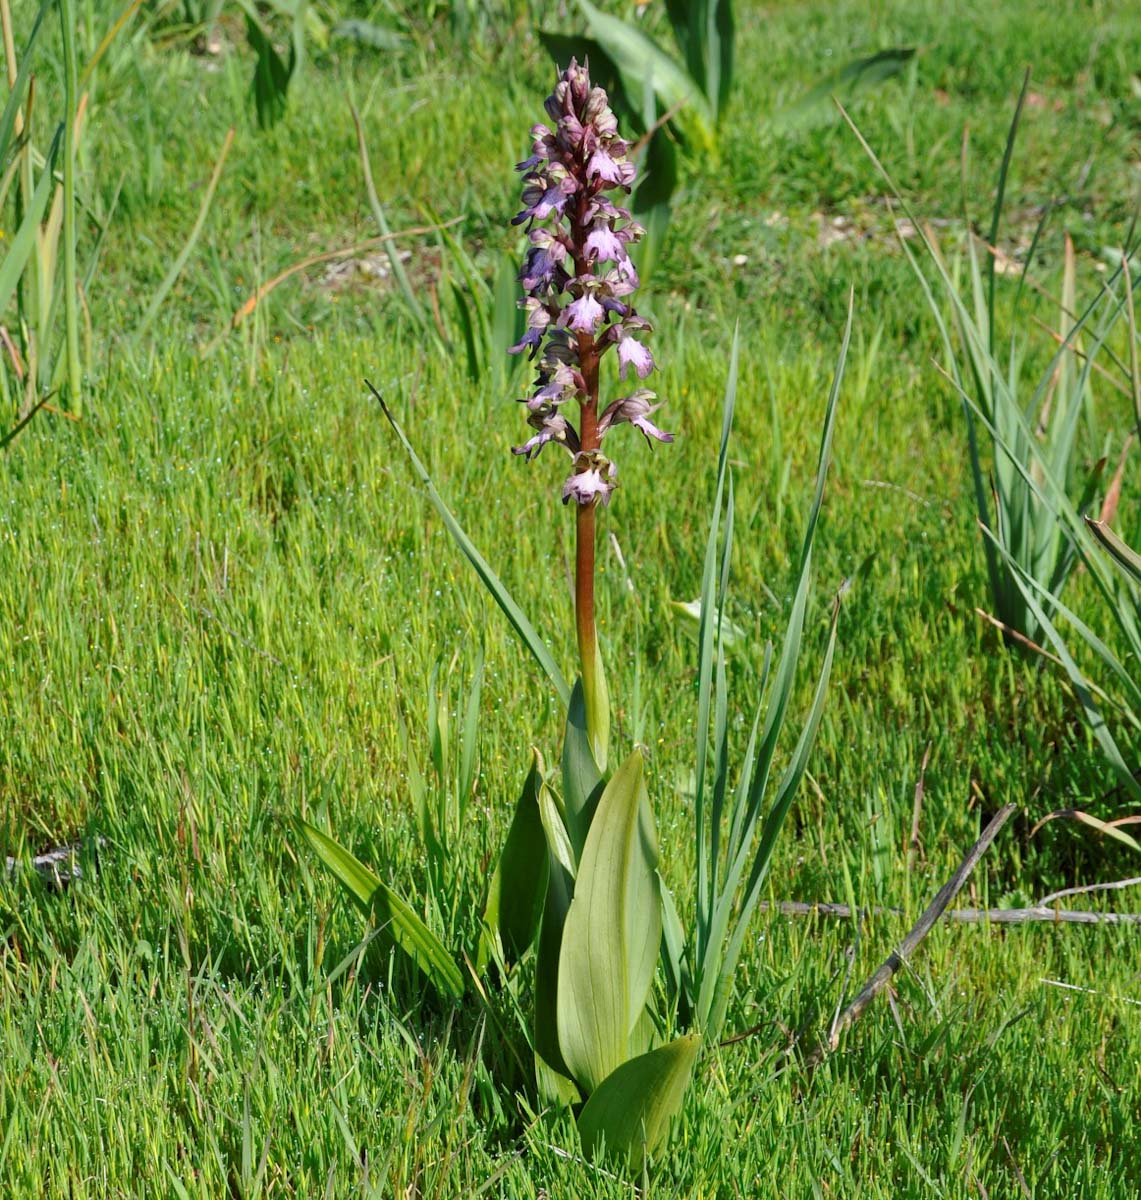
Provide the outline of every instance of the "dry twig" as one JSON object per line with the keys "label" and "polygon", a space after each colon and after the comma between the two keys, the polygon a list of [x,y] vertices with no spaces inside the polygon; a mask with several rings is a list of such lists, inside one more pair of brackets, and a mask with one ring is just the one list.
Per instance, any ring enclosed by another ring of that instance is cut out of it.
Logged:
{"label": "dry twig", "polygon": [[1003,826],[1016,809],[1016,805],[1007,805],[995,815],[948,882],[942,888],[900,945],[871,977],[858,994],[833,1023],[827,1040],[814,1047],[804,1060],[805,1069],[811,1070],[838,1047],[842,1034],[855,1023],[904,962],[908,960],[945,911]]}

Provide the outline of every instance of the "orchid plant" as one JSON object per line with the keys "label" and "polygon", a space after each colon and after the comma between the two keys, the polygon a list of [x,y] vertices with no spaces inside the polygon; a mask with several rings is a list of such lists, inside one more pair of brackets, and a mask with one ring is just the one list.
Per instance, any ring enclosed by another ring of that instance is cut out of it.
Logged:
{"label": "orchid plant", "polygon": [[[827,406],[814,495],[785,639],[774,671],[771,646],[765,649],[762,694],[735,787],[730,788],[730,717],[722,624],[728,601],[734,502],[727,455],[738,379],[736,337],[730,364],[700,607],[694,819],[696,887],[689,933],[659,871],[659,848],[640,747],[611,764],[609,698],[595,616],[595,562],[598,522],[619,484],[608,438],[620,425],[631,425],[652,445],[674,441],[654,420],[662,402],[643,383],[654,369],[649,323],[631,303],[639,280],[628,249],[644,232],[622,203],[636,174],[604,90],[592,85],[586,66],[571,60],[545,104],[550,123],[532,127],[532,154],[517,167],[523,176],[522,208],[513,223],[524,226],[529,243],[521,273],[527,329],[511,351],[529,356],[537,375],[522,403],[533,435],[513,452],[531,461],[548,445],[560,446],[570,461],[560,498],[576,515],[575,612],[579,672],[571,687],[536,630],[450,512],[383,399],[376,394],[445,524],[551,682],[568,711],[559,771],[548,773],[541,753],[532,749],[530,766],[489,888],[471,974],[484,998],[492,980],[511,991],[512,1005],[528,994],[531,1014],[520,1022],[534,1061],[534,1090],[545,1103],[572,1105],[586,1153],[616,1152],[636,1171],[659,1143],[682,1102],[702,1046],[717,1044],[726,1018],[737,963],[783,822],[803,775],[821,714],[836,639],[837,601],[812,705],[775,789],[768,786],[796,672],[809,598],[812,548],[829,459],[834,416],[851,326],[851,313]],[[325,833],[302,823],[305,837],[362,908],[384,921],[395,944],[413,959],[441,995],[459,997],[466,986],[454,958],[408,903]],[[603,402],[602,367],[611,356],[623,394]]]}

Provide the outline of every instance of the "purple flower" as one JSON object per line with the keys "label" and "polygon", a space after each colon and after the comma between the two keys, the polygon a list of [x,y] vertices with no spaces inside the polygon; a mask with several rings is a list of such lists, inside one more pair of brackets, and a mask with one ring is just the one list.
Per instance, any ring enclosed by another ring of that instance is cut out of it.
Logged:
{"label": "purple flower", "polygon": [[607,92],[602,87],[592,87],[583,109],[583,119],[593,125],[599,134],[607,134],[614,135],[617,131],[617,120],[609,106]]}
{"label": "purple flower", "polygon": [[545,365],[540,372],[538,381],[541,385],[528,402],[528,406],[533,409],[548,405],[558,405],[566,401],[575,389],[576,383],[574,371],[568,364],[557,362],[549,367]]}
{"label": "purple flower", "polygon": [[566,328],[550,326],[547,332],[547,341],[544,350],[543,361],[545,365],[552,368],[559,363],[578,365],[578,350],[577,343]]}
{"label": "purple flower", "polygon": [[533,292],[542,286],[552,284],[555,280],[559,267],[548,247],[533,247],[527,254],[519,279],[527,291]]}
{"label": "purple flower", "polygon": [[597,504],[607,505],[612,491],[617,485],[615,465],[597,451],[587,453],[579,452],[575,458],[574,470],[564,483],[562,495],[564,504],[568,503],[572,498],[581,506]]}
{"label": "purple flower", "polygon": [[603,319],[604,314],[603,305],[588,290],[565,310],[566,325],[577,332],[593,334],[597,330]]}
{"label": "purple flower", "polygon": [[513,225],[529,220],[544,219],[552,214],[561,214],[568,198],[578,187],[578,183],[562,164],[552,163],[546,172],[536,172],[527,176],[522,194],[523,210],[512,220]]}
{"label": "purple flower", "polygon": [[620,379],[625,379],[628,367],[632,366],[640,379],[646,378],[654,368],[653,358],[650,349],[632,336],[622,336],[619,341],[617,349]]}
{"label": "purple flower", "polygon": [[528,461],[537,455],[545,444],[552,441],[562,444],[573,456],[579,452],[579,439],[576,429],[560,414],[556,412],[544,414],[534,413],[527,422],[539,432],[522,446],[512,448],[512,453],[524,456]]}
{"label": "purple flower", "polygon": [[628,181],[623,178],[624,172],[623,167],[630,167],[632,172],[632,165],[615,159],[605,148],[599,147],[591,156],[587,166],[587,172],[588,176],[611,186],[628,185]]}
{"label": "purple flower", "polygon": [[519,341],[508,348],[508,353],[517,354],[529,349],[529,357],[533,358],[538,352],[541,346],[543,332],[541,328],[533,328],[527,330]]}
{"label": "purple flower", "polygon": [[630,423],[646,436],[648,445],[653,438],[666,444],[674,440],[674,435],[660,430],[647,418],[663,405],[650,403],[657,395],[648,389],[639,389],[629,396],[615,401],[607,407],[598,424],[600,435],[604,435],[613,426],[620,423]]}
{"label": "purple flower", "polygon": [[[518,353],[525,349],[530,349],[530,357],[534,358],[541,347],[543,335],[553,318],[550,308],[536,297],[529,297],[518,303],[527,313],[527,330],[521,340],[509,349],[509,353]],[[559,315],[556,307],[554,316]]]}
{"label": "purple flower", "polygon": [[588,261],[614,261],[627,258],[627,252],[620,238],[605,220],[595,222],[586,240],[585,247]]}
{"label": "purple flower", "polygon": [[609,270],[601,279],[601,285],[608,295],[616,298],[632,294],[638,287],[638,279],[636,271],[631,260],[626,258],[622,272],[616,269]]}
{"label": "purple flower", "polygon": [[[604,89],[592,86],[586,67],[573,60],[560,75],[544,106],[553,125],[537,124],[531,128],[531,155],[517,166],[524,177],[521,210],[512,223],[526,225],[530,242],[519,277],[525,291],[526,332],[512,350],[539,359],[539,372],[525,403],[534,436],[513,451],[530,460],[549,442],[557,442],[575,456],[575,466],[563,489],[564,502],[582,505],[606,504],[617,482],[615,466],[597,449],[601,439],[615,424],[632,423],[648,440],[673,441],[673,435],[662,431],[650,419],[659,406],[653,393],[642,388],[612,403],[594,420],[589,418],[599,412],[599,362],[605,351],[616,346],[620,378],[645,379],[656,367],[650,348],[635,335],[651,328],[627,300],[638,286],[638,275],[628,251],[646,232],[612,196],[630,191],[636,173]],[[571,398],[577,399],[592,433],[586,445],[560,410]]]}

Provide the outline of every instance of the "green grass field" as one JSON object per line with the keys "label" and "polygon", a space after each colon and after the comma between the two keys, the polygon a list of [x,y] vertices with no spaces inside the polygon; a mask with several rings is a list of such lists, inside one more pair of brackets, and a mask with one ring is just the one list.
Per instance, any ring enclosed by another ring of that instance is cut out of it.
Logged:
{"label": "green grass field", "polygon": [[[444,222],[483,271],[517,249],[515,173],[554,73],[521,3],[458,38],[446,15],[409,17],[400,50],[315,50],[273,131],[257,131],[241,23],[225,16],[215,53],[192,53],[187,38],[125,33],[95,74],[81,163],[89,211],[104,214],[122,188],[89,297],[93,363],[82,421],[44,409],[0,457],[0,844],[23,865],[0,878],[0,1193],[6,1197],[628,1196],[634,1185],[578,1159],[570,1117],[535,1113],[496,1087],[494,1037],[473,999],[445,1006],[383,953],[288,826],[295,814],[322,822],[420,906],[451,943],[474,953],[486,881],[534,745],[556,759],[560,708],[430,507],[362,380],[380,387],[470,534],[571,670],[573,533],[551,453],[528,465],[508,452],[525,437],[517,367],[470,378],[446,289],[439,293],[451,354],[419,328],[388,278],[316,264],[278,287],[234,330],[230,318],[256,287],[300,259],[375,237],[348,101],[361,111],[380,202],[394,231]],[[1070,822],[1030,829],[1049,810],[1080,807],[1105,819],[1126,814],[1063,673],[1005,645],[974,610],[988,601],[959,403],[932,363],[940,344],[871,163],[838,118],[782,132],[769,119],[838,63],[894,45],[919,48],[905,71],[855,102],[852,115],[921,215],[939,220],[949,246],[961,231],[960,144],[970,126],[969,211],[983,224],[1024,68],[1034,73],[1007,194],[1006,251],[1024,252],[1045,203],[1057,199],[1036,272],[1056,295],[1063,232],[1072,234],[1087,287],[1128,235],[1139,193],[1141,21],[1130,3],[812,3],[738,4],[738,72],[717,156],[689,155],[663,256],[643,290],[673,447],[617,438],[622,485],[602,519],[600,610],[619,746],[645,743],[666,881],[690,905],[695,626],[672,605],[698,596],[730,342],[739,322],[743,363],[733,453],[738,509],[734,620],[750,637],[729,662],[745,742],[766,638],[782,634],[849,287],[857,310],[816,561],[805,661],[794,704],[806,708],[835,589],[852,576],[822,731],[767,888],[769,898],[897,907],[917,917],[1000,805],[1020,807],[967,886],[978,906],[1021,906],[1057,889],[1137,875],[1138,857]],[[660,1197],[1125,1197],[1136,1193],[1141,1137],[1141,942],[1135,928],[942,925],[817,1071],[775,1067],[792,1031],[818,1033],[902,937],[909,919],[792,919],[765,911],[755,919],[727,1029],[752,1036],[704,1055],[674,1136],[647,1176]],[[425,720],[432,665],[457,726],[480,646],[486,658],[476,792],[443,880],[429,881],[408,784],[412,756],[435,789]],[[200,241],[149,331],[137,326],[192,226],[229,127],[237,133]],[[1130,421],[1129,401],[1098,381],[1083,457],[1118,456]],[[78,838],[83,877],[60,892],[34,876],[30,856]],[[409,276],[426,306],[444,268],[435,235],[404,238]],[[1136,453],[1120,503],[1123,531],[1138,532]],[[93,0],[78,15],[92,49],[114,13]],[[1049,361],[1050,334],[1025,321],[1027,364]],[[1069,901],[1137,913],[1136,889]],[[40,104],[58,93],[56,51],[45,42]],[[915,793],[925,759],[919,850],[908,854]],[[1066,596],[1104,625],[1081,575]]]}

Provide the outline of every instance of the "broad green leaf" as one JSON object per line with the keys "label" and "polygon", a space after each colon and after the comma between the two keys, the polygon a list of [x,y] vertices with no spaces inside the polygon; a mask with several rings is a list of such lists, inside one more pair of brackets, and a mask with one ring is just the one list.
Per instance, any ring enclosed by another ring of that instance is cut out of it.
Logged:
{"label": "broad green leaf", "polygon": [[573,881],[577,874],[578,866],[578,857],[566,828],[562,813],[550,789],[543,785],[539,793],[539,810],[547,847],[553,865],[557,864],[564,870],[569,880]]}
{"label": "broad green leaf", "polygon": [[[531,766],[523,786],[504,845],[491,880],[484,916],[485,936],[491,929],[498,933],[505,961],[509,965],[520,960],[534,940],[539,928],[548,880],[548,856],[543,824],[540,816],[539,793],[543,787],[543,761],[538,751],[533,749]],[[478,967],[485,965],[486,957],[481,943]]]}
{"label": "broad green leaf", "polygon": [[464,991],[463,976],[446,948],[405,901],[348,850],[317,828],[299,819],[298,826],[311,847],[330,870],[362,911],[375,917],[388,931],[396,945],[411,958],[441,995],[460,998]]}
{"label": "broad green leaf", "polygon": [[654,1151],[667,1133],[671,1120],[680,1110],[691,1079],[701,1042],[701,1035],[689,1034],[621,1064],[590,1095],[577,1121],[584,1151],[588,1157],[596,1157],[603,1151],[624,1157],[632,1171],[640,1171],[646,1154]]}
{"label": "broad green leaf", "polygon": [[602,791],[603,780],[590,746],[582,680],[575,681],[568,707],[562,755],[563,801],[566,826],[573,845],[576,860],[581,857],[590,825]]}
{"label": "broad green leaf", "polygon": [[644,780],[641,751],[635,750],[617,771],[604,790],[588,834],[564,928],[558,968],[557,1020],[559,1045],[572,1077],[588,1093],[628,1057],[630,1036],[645,1007],[660,946],[662,916],[657,867],[657,841]]}
{"label": "broad green leaf", "polygon": [[685,56],[690,75],[699,83],[717,118],[721,115],[728,98],[732,83],[735,32],[732,0],[666,0],[666,7],[675,37]]}
{"label": "broad green leaf", "polygon": [[255,70],[252,85],[259,128],[265,130],[271,128],[284,115],[288,89],[298,61],[296,50],[292,43],[288,64],[283,62],[257,18],[248,10],[246,14],[247,39],[256,56]]}
{"label": "broad green leaf", "polygon": [[578,865],[578,857],[566,828],[563,812],[551,790],[544,785],[539,789],[538,806],[547,845],[548,868],[546,898],[543,907],[536,958],[534,1043],[540,1094],[550,1102],[568,1103],[566,1084],[574,1088],[559,1047],[557,1025],[558,968],[565,919],[573,894]]}
{"label": "broad green leaf", "polygon": [[[537,1058],[541,1058],[545,1066],[558,1075],[570,1078],[570,1074],[560,1048],[558,1032],[558,1007],[559,967],[566,917],[574,891],[574,878],[553,852],[549,852],[549,866],[547,892],[542,914],[536,960],[534,1046]],[[540,813],[549,814],[549,806],[544,803],[544,797],[550,795],[544,788],[540,794]]]}
{"label": "broad green leaf", "polygon": [[[651,133],[638,165],[638,182],[630,201],[630,207],[646,232],[636,248],[636,265],[643,284],[650,278],[665,242],[671,216],[672,199],[679,183],[678,149],[667,125]],[[647,131],[654,130],[659,115],[655,95],[648,78],[643,93],[642,126]]]}
{"label": "broad green leaf", "polygon": [[449,532],[503,612],[522,641],[543,668],[564,705],[568,705],[570,700],[570,688],[550,652],[537,631],[496,574],[471,541],[444,501],[404,432],[378,391],[366,380],[367,385],[380,404],[383,412],[408,455],[413,469],[425,487],[429,497]]}
{"label": "broad green leaf", "polygon": [[588,674],[587,664],[583,662],[583,694],[586,732],[593,757],[600,773],[606,775],[608,762],[610,715],[610,701],[600,642],[595,635],[593,662]]}
{"label": "broad green leaf", "polygon": [[560,1107],[568,1107],[581,1102],[581,1095],[574,1081],[551,1066],[537,1051],[534,1056],[537,1090],[541,1102]]}
{"label": "broad green leaf", "polygon": [[[562,71],[573,57],[580,62],[589,61],[592,84],[605,88],[610,97],[613,106],[616,92],[622,91],[622,80],[616,65],[599,42],[584,35],[562,33],[546,30],[539,30],[538,36],[557,70]],[[628,100],[622,92],[622,102],[629,104]]]}
{"label": "broad green leaf", "polygon": [[689,998],[686,994],[688,982],[684,973],[685,933],[671,893],[659,876],[659,883],[662,905],[662,938],[660,955],[666,978],[667,994],[677,1007],[680,1019],[689,1005]]}
{"label": "broad green leaf", "polygon": [[585,18],[589,35],[603,46],[623,77],[627,94],[639,110],[644,106],[636,101],[641,99],[644,82],[649,75],[662,112],[685,109],[706,147],[712,144],[713,112],[700,86],[683,67],[637,27],[615,16],[602,12],[587,0],[575,0]]}

